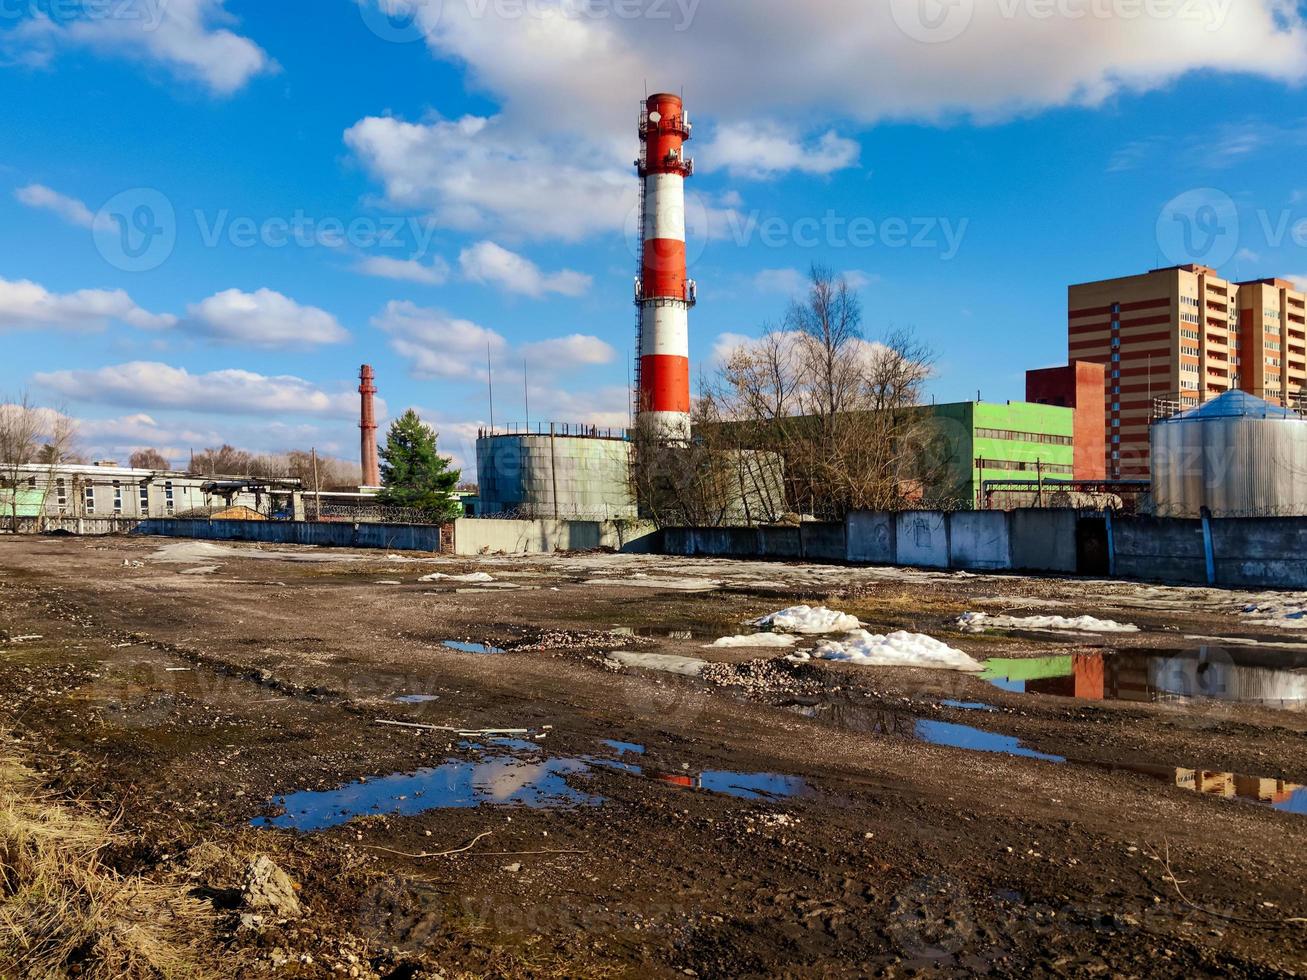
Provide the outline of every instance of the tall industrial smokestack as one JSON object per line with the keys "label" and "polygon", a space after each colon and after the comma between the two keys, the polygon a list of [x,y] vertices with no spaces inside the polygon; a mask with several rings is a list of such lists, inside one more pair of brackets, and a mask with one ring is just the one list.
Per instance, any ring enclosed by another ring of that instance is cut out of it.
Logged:
{"label": "tall industrial smokestack", "polygon": [[363,365],[360,370],[360,383],[361,407],[359,427],[361,432],[361,464],[363,485],[369,487],[378,487],[382,484],[379,469],[376,433],[377,429],[374,408],[374,396],[377,391],[374,382],[374,373],[371,366]]}
{"label": "tall industrial smokestack", "polygon": [[688,312],[697,300],[696,284],[687,277],[684,180],[693,174],[693,161],[685,157],[683,147],[693,133],[680,96],[659,93],[644,100],[638,132],[643,145],[637,166],[643,182],[642,209],[641,272],[636,284],[636,302],[639,307],[637,409],[639,417],[669,443],[687,443],[691,436],[688,331]]}

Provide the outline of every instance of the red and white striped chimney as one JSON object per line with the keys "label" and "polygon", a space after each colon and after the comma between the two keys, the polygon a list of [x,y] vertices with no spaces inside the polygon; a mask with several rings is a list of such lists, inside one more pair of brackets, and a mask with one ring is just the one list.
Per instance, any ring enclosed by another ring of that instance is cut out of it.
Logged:
{"label": "red and white striped chimney", "polygon": [[371,366],[363,365],[360,370],[360,384],[361,406],[359,427],[361,434],[361,455],[362,485],[368,487],[379,487],[381,483],[379,468],[376,433],[378,428],[375,420],[374,397],[377,391],[374,382],[374,373]]}
{"label": "red and white striped chimney", "polygon": [[687,443],[691,436],[688,331],[688,311],[697,302],[696,285],[687,275],[684,180],[693,174],[693,161],[684,155],[683,144],[692,137],[692,129],[680,96],[659,93],[644,100],[639,127],[643,150],[637,165],[643,181],[643,210],[640,277],[636,285],[636,302],[639,307],[638,413],[667,443]]}

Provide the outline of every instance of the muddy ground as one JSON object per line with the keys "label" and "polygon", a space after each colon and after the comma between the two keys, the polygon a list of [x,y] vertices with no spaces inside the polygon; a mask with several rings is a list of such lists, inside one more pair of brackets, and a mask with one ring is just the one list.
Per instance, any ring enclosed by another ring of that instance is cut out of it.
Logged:
{"label": "muddy ground", "polygon": [[[107,855],[122,874],[183,873],[219,913],[210,941],[214,973],[226,976],[831,976],[965,974],[1040,976],[1290,976],[1307,972],[1307,790],[1307,715],[1299,705],[1252,706],[1212,700],[1094,701],[1001,689],[975,674],[784,660],[785,651],[705,648],[751,619],[802,601],[858,615],[873,630],[923,632],[983,660],[1116,650],[1247,652],[1286,666],[1307,665],[1307,633],[1240,612],[1255,597],[1212,590],[1047,579],[610,555],[460,560],[143,539],[7,538],[0,539],[0,709],[27,763],[40,769],[52,798],[115,816],[134,842]],[[1096,616],[1140,626],[1139,633],[961,632],[955,619],[970,612]],[[241,879],[255,854],[268,854],[298,882],[304,916],[286,921],[242,907]],[[728,664],[702,679],[616,665],[604,655],[615,650],[679,655]],[[524,729],[506,741],[459,730]],[[482,572],[494,582],[419,578]],[[504,651],[455,651],[449,639]],[[1255,798],[1267,785],[1284,790],[1269,803]]]}

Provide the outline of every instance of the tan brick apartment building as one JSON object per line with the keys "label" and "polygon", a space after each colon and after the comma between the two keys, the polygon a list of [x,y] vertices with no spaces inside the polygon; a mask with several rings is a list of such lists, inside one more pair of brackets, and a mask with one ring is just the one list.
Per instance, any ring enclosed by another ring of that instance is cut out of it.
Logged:
{"label": "tan brick apartment building", "polygon": [[1102,363],[1106,370],[1106,466],[1109,479],[1147,479],[1149,475],[1149,425],[1157,402],[1182,408],[1191,407],[1231,388],[1238,388],[1274,401],[1307,407],[1307,298],[1292,282],[1272,278],[1232,284],[1212,270],[1197,264],[1154,270],[1145,274],[1069,286],[1069,359]]}

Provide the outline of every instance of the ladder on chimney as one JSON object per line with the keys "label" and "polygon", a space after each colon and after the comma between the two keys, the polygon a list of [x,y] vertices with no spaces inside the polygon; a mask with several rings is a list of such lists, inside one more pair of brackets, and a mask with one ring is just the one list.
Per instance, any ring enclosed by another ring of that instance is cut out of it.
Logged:
{"label": "ladder on chimney", "polygon": [[645,199],[645,179],[642,175],[637,212],[637,246],[635,250],[637,259],[635,299],[636,313],[636,321],[634,361],[634,389],[632,393],[632,421],[636,424],[643,409],[641,402],[641,391],[643,335],[643,304],[644,286],[642,281],[644,266],[646,204]]}

